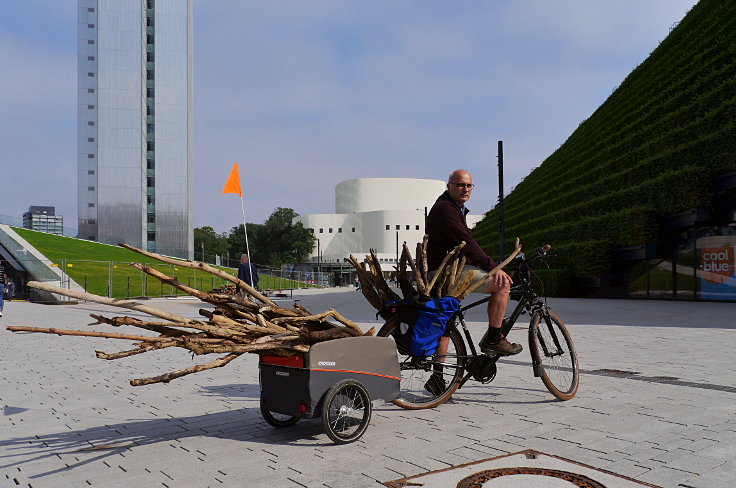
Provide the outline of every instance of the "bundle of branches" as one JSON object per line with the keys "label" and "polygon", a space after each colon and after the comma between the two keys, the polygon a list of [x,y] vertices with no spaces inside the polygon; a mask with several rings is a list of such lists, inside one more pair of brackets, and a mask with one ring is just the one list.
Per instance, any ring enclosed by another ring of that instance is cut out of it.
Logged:
{"label": "bundle of branches", "polygon": [[[446,255],[438,269],[433,273],[429,273],[426,259],[428,236],[425,235],[422,243],[417,243],[415,259],[404,241],[403,249],[397,268],[397,280],[404,299],[412,299],[419,295],[437,298],[441,297],[452,296],[461,301],[484,282],[474,280],[474,272],[466,269],[466,258],[460,252],[466,243],[462,242]],[[389,287],[374,249],[370,249],[370,254],[365,256],[364,264],[360,262],[352,255],[345,259],[356,268],[361,285],[361,291],[370,304],[378,311],[383,311],[386,302],[401,300],[400,296]],[[486,281],[510,262],[520,252],[521,248],[517,237],[514,252],[486,275]]]}
{"label": "bundle of branches", "polygon": [[[114,353],[96,351],[97,357],[112,360],[170,347],[181,347],[198,355],[214,353],[226,354],[213,361],[156,376],[130,380],[131,385],[136,386],[168,381],[189,374],[223,366],[244,353],[252,353],[287,356],[307,352],[311,344],[327,340],[374,334],[374,328],[364,333],[359,326],[332,309],[320,314],[313,314],[297,303],[292,309],[281,307],[241,280],[221,270],[204,263],[176,260],[121,244],[122,246],[154,259],[184,267],[196,268],[229,281],[244,291],[244,295],[201,291],[182,284],[174,277],[170,277],[144,264],[131,262],[132,266],[190,295],[215,306],[214,310],[200,309],[199,313],[207,320],[189,318],[133,301],[116,299],[70,290],[39,282],[28,282],[30,287],[74,298],[142,312],[165,321],[150,321],[128,316],[112,317],[90,314],[96,321],[89,325],[108,324],[116,327],[129,326],[154,332],[158,335],[142,335],[18,326],[8,326],[7,330],[18,332],[35,332],[66,335],[99,337],[134,341],[134,348]],[[334,319],[337,323],[327,320]]]}

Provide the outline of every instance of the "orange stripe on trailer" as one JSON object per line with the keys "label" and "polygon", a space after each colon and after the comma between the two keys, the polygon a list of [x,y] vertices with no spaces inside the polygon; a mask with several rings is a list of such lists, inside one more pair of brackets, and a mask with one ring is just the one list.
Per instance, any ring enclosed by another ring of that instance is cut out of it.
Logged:
{"label": "orange stripe on trailer", "polygon": [[339,372],[350,373],[369,375],[382,377],[401,381],[401,377],[395,377],[388,375],[386,375],[375,373],[360,371],[347,370],[333,369],[322,369],[310,368],[311,371]]}

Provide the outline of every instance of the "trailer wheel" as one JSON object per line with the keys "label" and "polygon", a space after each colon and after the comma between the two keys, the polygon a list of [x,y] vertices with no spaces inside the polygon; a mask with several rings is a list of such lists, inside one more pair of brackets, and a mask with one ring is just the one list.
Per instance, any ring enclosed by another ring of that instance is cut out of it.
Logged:
{"label": "trailer wheel", "polygon": [[334,385],[326,394],[322,403],[321,416],[323,426],[328,436],[337,444],[344,444],[352,442],[360,438],[367,428],[370,420],[372,407],[368,392],[362,384],[354,380],[343,380]]}
{"label": "trailer wheel", "polygon": [[262,415],[266,422],[275,427],[280,428],[290,426],[296,423],[300,420],[300,417],[296,417],[288,415],[270,411],[264,408],[261,408]]}

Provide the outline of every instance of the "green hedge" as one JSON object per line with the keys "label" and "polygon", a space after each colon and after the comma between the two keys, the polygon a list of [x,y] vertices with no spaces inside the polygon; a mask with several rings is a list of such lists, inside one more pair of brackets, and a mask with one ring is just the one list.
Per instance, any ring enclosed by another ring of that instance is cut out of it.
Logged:
{"label": "green hedge", "polygon": [[[554,274],[560,280],[573,280],[575,276],[593,275],[612,271],[611,249],[618,246],[660,243],[664,232],[658,225],[664,215],[695,208],[712,208],[715,203],[710,181],[719,172],[736,170],[736,2],[701,0],[651,55],[626,78],[619,87],[561,146],[514,188],[505,201],[507,249],[511,248],[514,236],[519,236],[526,250],[547,242],[556,246],[558,256]],[[488,211],[474,231],[476,238],[493,256],[498,254],[498,209]],[[556,285],[561,294],[572,289],[569,284]]]}

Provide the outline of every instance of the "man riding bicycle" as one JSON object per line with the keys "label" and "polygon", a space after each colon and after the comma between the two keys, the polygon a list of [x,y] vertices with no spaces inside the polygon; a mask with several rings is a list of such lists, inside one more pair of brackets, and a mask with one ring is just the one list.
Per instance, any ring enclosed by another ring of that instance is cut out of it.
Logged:
{"label": "man riding bicycle", "polygon": [[[425,232],[428,236],[427,253],[428,268],[435,272],[448,252],[465,240],[466,245],[460,251],[471,266],[465,269],[473,269],[476,275],[475,280],[485,280],[485,275],[498,264],[490,258],[473,238],[466,222],[467,209],[464,204],[470,199],[473,188],[472,176],[465,170],[457,169],[449,175],[447,189],[437,200],[428,214],[425,226]],[[480,342],[480,351],[486,354],[511,355],[521,353],[522,345],[509,342],[500,331],[506,311],[512,280],[508,274],[500,270],[486,282],[482,292],[492,295],[487,306],[488,318],[488,329]],[[442,337],[435,356],[444,356],[447,352],[449,337]]]}

